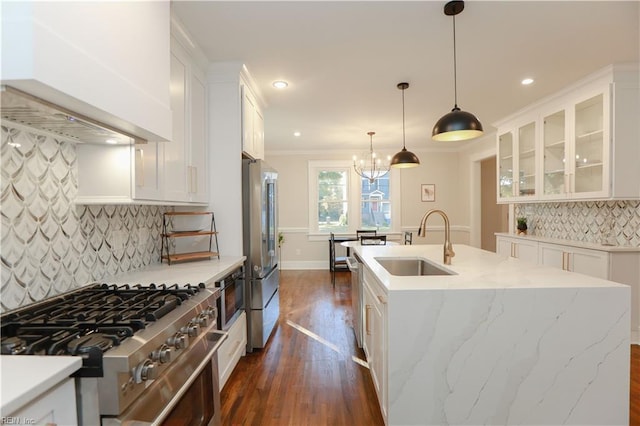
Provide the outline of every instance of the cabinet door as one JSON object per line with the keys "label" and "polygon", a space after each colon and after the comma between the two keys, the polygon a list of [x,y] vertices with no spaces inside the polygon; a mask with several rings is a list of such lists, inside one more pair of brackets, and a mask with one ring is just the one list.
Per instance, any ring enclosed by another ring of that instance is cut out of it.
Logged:
{"label": "cabinet door", "polygon": [[572,249],[569,264],[569,270],[575,272],[598,278],[609,279],[609,253],[593,250],[586,250]]}
{"label": "cabinet door", "polygon": [[167,201],[188,201],[187,169],[186,158],[186,124],[187,64],[187,58],[175,50],[171,52],[171,76],[170,95],[173,123],[173,139],[166,143],[164,151],[165,197]]}
{"label": "cabinet door", "polygon": [[74,379],[68,378],[62,382],[47,391],[23,407],[17,412],[11,413],[10,417],[3,417],[3,424],[11,424],[4,421],[5,418],[21,420],[28,420],[28,422],[22,423],[18,422],[12,424],[29,424],[42,425],[47,424],[70,425],[77,424],[76,403]]}
{"label": "cabinet door", "polygon": [[608,176],[605,172],[605,164],[608,164],[608,131],[605,131],[608,120],[605,121],[605,97],[602,92],[583,101],[576,103],[574,107],[574,121],[573,154],[569,173],[572,198],[589,198],[607,196]]}
{"label": "cabinet door", "polygon": [[135,199],[155,200],[156,201],[163,200],[163,155],[164,143],[153,142],[149,142],[145,144],[136,144],[134,148],[135,189],[134,194]]}
{"label": "cabinet door", "polygon": [[256,106],[254,113],[254,119],[253,123],[254,127],[254,143],[253,150],[255,154],[255,158],[264,159],[264,119],[260,111]]}
{"label": "cabinet door", "polygon": [[534,264],[538,264],[538,243],[519,240],[519,241],[515,243],[515,254],[517,258]]}
{"label": "cabinet door", "polygon": [[498,136],[498,199],[507,200],[512,198],[515,194],[514,172],[515,168],[514,163],[514,140],[512,132],[506,132]]}
{"label": "cabinet door", "polygon": [[544,198],[565,198],[568,192],[567,181],[567,173],[565,166],[567,155],[566,133],[567,133],[565,109],[561,109],[543,117],[542,125],[543,139],[543,194]]}
{"label": "cabinet door", "polygon": [[539,246],[539,260],[542,265],[558,268],[563,270],[567,270],[567,257],[564,250],[562,246],[552,244],[540,243]]}
{"label": "cabinet door", "polygon": [[246,86],[242,86],[242,143],[243,151],[253,158],[256,158],[254,147],[254,113],[256,108],[254,99],[249,90]]}
{"label": "cabinet door", "polygon": [[496,243],[496,251],[498,255],[511,257],[513,256],[512,245],[513,244],[511,240],[503,237],[495,237],[497,238]]}
{"label": "cabinet door", "polygon": [[189,178],[189,185],[190,201],[197,202],[206,202],[208,198],[207,173],[206,124],[206,87],[204,78],[193,72],[191,76],[190,105],[190,141],[189,145],[190,153]]}
{"label": "cabinet door", "polygon": [[530,122],[518,128],[518,153],[517,162],[518,168],[517,193],[518,197],[534,197],[536,193],[536,127],[535,122]]}

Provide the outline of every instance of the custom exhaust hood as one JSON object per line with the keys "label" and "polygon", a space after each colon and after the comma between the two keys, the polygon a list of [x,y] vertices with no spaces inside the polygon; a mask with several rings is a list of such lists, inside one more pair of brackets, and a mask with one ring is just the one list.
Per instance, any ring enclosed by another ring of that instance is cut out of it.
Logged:
{"label": "custom exhaust hood", "polygon": [[62,138],[72,142],[94,144],[110,144],[125,145],[137,143],[146,143],[147,141],[84,116],[9,86],[0,86],[0,110],[2,119],[7,121],[39,130],[58,138]]}

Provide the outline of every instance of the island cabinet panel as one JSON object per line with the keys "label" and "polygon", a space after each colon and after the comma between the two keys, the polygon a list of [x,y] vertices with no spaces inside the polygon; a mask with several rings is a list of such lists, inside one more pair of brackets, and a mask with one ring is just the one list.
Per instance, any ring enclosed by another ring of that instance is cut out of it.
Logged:
{"label": "island cabinet panel", "polygon": [[[630,291],[628,286],[526,262],[521,262],[458,243],[452,264],[443,267],[453,275],[394,275],[380,262],[381,258],[422,258],[442,268],[442,245],[414,245],[353,248],[364,265],[364,299],[369,311],[366,326],[371,334],[365,340],[368,361],[386,424],[393,425],[512,424],[594,424],[621,425],[629,423],[629,303]],[[383,347],[379,359],[377,350],[380,343]],[[381,326],[381,343],[376,340]]]}
{"label": "island cabinet panel", "polygon": [[387,322],[387,294],[369,269],[365,267],[364,270],[363,287],[363,309],[364,327],[365,331],[363,348],[366,356],[372,378],[377,394],[383,417],[387,418]]}

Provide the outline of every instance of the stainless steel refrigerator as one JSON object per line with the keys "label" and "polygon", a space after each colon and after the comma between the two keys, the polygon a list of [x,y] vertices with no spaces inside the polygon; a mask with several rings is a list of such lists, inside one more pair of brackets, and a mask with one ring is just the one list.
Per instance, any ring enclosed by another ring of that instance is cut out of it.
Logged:
{"label": "stainless steel refrigerator", "polygon": [[247,258],[245,263],[246,279],[245,303],[247,314],[247,352],[264,347],[276,324],[279,316],[279,278],[277,240],[277,172],[261,160],[243,159],[243,233],[244,253]]}

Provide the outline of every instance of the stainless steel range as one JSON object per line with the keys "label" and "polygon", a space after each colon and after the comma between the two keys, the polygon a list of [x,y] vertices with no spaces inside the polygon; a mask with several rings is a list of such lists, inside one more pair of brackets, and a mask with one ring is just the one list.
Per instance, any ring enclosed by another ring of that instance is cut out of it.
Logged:
{"label": "stainless steel range", "polygon": [[75,374],[78,409],[78,417],[83,424],[125,424],[131,420],[151,424],[161,424],[180,417],[180,424],[219,424],[219,394],[217,378],[217,349],[226,337],[225,333],[218,330],[216,305],[221,290],[200,285],[176,286],[157,285],[141,286],[96,284],[9,312],[0,317],[2,355],[77,355],[83,358],[82,368]]}

